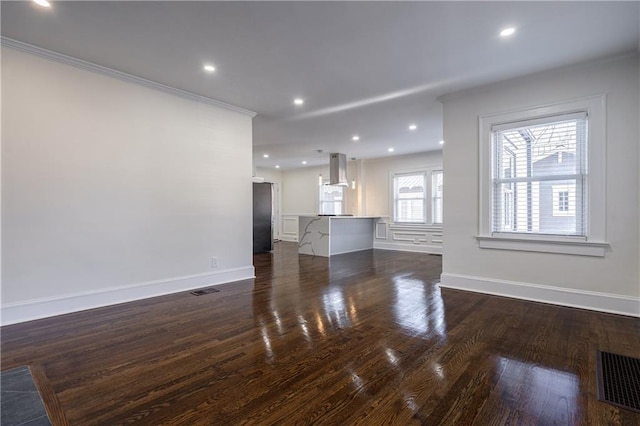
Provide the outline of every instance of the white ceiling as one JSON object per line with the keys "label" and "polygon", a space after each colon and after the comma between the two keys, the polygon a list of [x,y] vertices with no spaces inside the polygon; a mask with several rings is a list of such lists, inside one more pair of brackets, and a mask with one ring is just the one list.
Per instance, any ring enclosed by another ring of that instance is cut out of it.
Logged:
{"label": "white ceiling", "polygon": [[[254,122],[254,164],[260,167],[300,168],[303,158],[309,166],[328,163],[328,152],[343,152],[349,157],[366,158],[386,156],[388,147],[394,147],[396,155],[438,149],[442,134],[442,112],[436,97],[451,92],[551,68],[638,49],[640,34],[640,11],[638,2],[124,2],[54,2],[49,10],[28,2],[1,2],[2,35],[257,112]],[[517,28],[516,34],[506,40],[497,33],[509,25]],[[213,63],[217,69],[212,75],[202,71],[203,63]],[[293,106],[295,96],[306,99],[302,107]],[[416,131],[407,130],[410,123],[419,125]],[[355,133],[361,137],[358,143],[350,140]]]}

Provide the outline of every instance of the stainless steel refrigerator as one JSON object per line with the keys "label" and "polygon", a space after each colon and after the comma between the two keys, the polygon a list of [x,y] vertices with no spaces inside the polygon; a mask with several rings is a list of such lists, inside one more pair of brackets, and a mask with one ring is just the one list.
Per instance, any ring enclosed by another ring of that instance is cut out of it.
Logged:
{"label": "stainless steel refrigerator", "polygon": [[273,247],[273,229],[272,225],[273,209],[272,204],[273,196],[271,183],[253,183],[253,254],[262,253],[271,251]]}

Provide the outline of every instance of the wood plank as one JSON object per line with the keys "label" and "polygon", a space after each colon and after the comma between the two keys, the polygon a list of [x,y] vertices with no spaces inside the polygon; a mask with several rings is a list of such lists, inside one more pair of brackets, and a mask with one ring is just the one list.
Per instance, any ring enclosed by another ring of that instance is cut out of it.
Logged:
{"label": "wood plank", "polygon": [[256,279],[218,286],[221,292],[197,297],[186,292],[1,328],[2,368],[30,364],[48,410],[54,414],[56,424],[112,425],[133,423],[173,425],[326,423],[331,424],[588,424],[640,424],[640,415],[597,401],[595,382],[595,351],[599,349],[632,356],[640,355],[640,323],[638,319],[440,288],[441,256],[412,253],[371,250],[337,256],[330,259],[298,255],[295,243],[279,242],[274,252],[254,256]]}
{"label": "wood plank", "polygon": [[51,386],[44,370],[40,365],[31,365],[29,368],[35,384],[41,397],[52,426],[69,426],[66,416],[60,405],[56,395]]}

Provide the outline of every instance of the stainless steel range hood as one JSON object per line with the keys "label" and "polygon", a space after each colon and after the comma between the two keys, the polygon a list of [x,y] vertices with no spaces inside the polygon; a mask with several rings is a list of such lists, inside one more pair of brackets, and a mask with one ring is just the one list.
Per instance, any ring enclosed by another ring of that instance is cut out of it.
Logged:
{"label": "stainless steel range hood", "polygon": [[330,164],[329,168],[330,174],[329,185],[333,185],[348,186],[347,175],[347,162],[345,154],[335,153],[330,153]]}

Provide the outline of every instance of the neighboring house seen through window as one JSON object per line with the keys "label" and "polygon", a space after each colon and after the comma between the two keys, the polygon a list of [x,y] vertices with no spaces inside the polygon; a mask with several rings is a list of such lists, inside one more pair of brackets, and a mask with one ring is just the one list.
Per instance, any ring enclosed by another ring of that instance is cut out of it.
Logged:
{"label": "neighboring house seen through window", "polygon": [[569,210],[569,191],[559,191],[558,194],[558,211],[561,212],[568,212]]}

